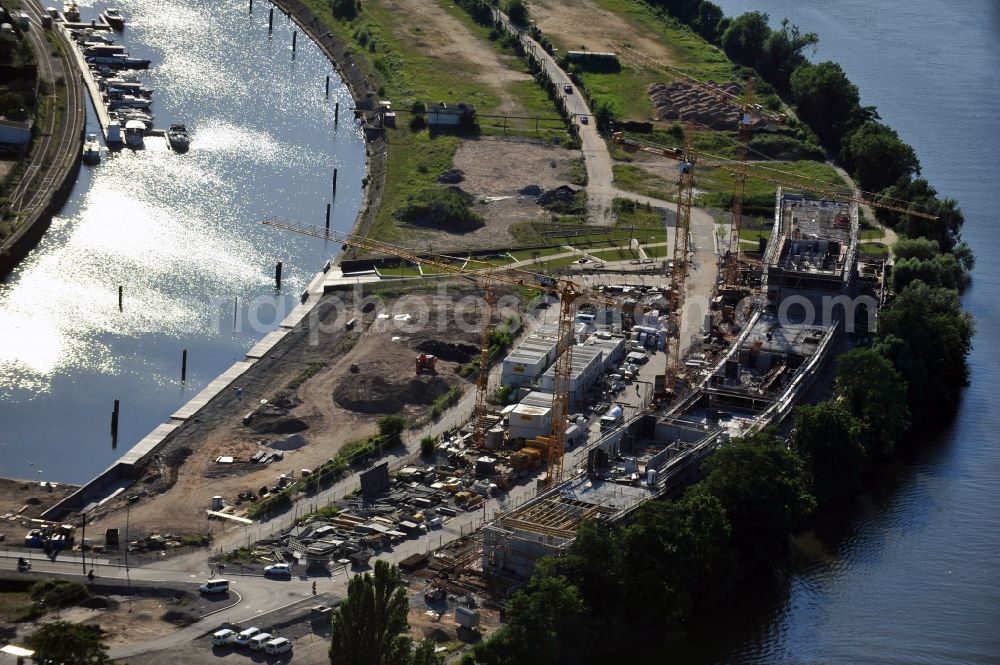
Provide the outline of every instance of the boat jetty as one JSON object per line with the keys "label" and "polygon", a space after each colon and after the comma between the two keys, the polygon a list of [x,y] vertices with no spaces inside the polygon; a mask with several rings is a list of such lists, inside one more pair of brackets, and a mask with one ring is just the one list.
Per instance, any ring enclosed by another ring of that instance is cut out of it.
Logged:
{"label": "boat jetty", "polygon": [[[152,111],[154,89],[143,84],[137,74],[151,65],[149,60],[130,56],[125,46],[117,43],[113,31],[124,29],[124,17],[116,10],[106,10],[99,19],[81,24],[75,4],[67,3],[63,12],[49,9],[54,21],[76,44],[77,48],[71,50],[93,103],[106,144],[113,149],[127,146],[134,149],[144,147],[144,137],[157,136],[167,139],[167,130],[155,128],[155,116]],[[166,144],[175,151],[182,142],[186,150],[187,142],[167,140]]]}

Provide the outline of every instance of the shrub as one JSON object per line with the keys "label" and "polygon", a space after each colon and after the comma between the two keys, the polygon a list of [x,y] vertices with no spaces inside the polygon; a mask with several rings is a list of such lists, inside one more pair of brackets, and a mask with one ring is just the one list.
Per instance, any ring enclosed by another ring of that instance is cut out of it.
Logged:
{"label": "shrub", "polygon": [[430,435],[427,435],[421,439],[420,446],[421,455],[424,457],[429,457],[433,454],[438,442],[438,438]]}

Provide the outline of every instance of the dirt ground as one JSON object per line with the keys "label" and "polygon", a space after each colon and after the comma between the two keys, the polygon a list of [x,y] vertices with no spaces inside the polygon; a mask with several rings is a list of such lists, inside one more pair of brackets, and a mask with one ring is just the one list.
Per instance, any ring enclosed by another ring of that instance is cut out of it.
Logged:
{"label": "dirt ground", "polygon": [[10,539],[24,536],[24,531],[21,522],[27,519],[39,517],[46,509],[76,490],[78,486],[60,484],[53,486],[47,483],[43,487],[39,481],[8,479],[0,479],[0,535],[5,543]]}
{"label": "dirt ground", "polygon": [[471,31],[468,26],[448,13],[437,3],[420,0],[379,0],[378,4],[384,6],[396,16],[406,16],[411,38],[425,56],[455,63],[457,67],[464,70],[470,68],[478,72],[477,79],[502,101],[494,113],[515,115],[525,110],[508,89],[511,83],[532,78],[527,74],[508,67],[514,56],[501,56],[492,48],[484,47],[483,39]]}
{"label": "dirt ground", "polygon": [[611,50],[610,42],[617,41],[624,43],[652,58],[671,64],[673,60],[670,53],[658,39],[637,32],[627,20],[618,15],[601,8],[591,0],[533,0],[530,4],[531,17],[538,27],[555,42],[569,49],[584,49],[594,51]]}
{"label": "dirt ground", "polygon": [[43,617],[42,622],[58,620],[82,624],[99,624],[105,632],[104,642],[110,649],[132,642],[142,642],[156,639],[177,630],[177,626],[160,618],[173,606],[168,600],[161,598],[136,598],[131,601],[131,613],[128,598],[112,596],[113,606],[107,609],[92,609],[81,607],[69,608],[58,612],[58,619],[55,613]]}
{"label": "dirt ground", "polygon": [[509,229],[517,223],[528,220],[545,220],[550,214],[535,202],[536,195],[520,195],[519,190],[533,184],[546,191],[563,185],[579,188],[569,182],[569,171],[574,161],[581,158],[582,152],[531,141],[485,137],[474,140],[463,141],[453,160],[453,166],[463,172],[464,180],[457,185],[476,198],[473,210],[484,218],[485,224],[481,229],[459,235],[435,233],[430,239],[436,251],[510,246],[516,242]]}
{"label": "dirt ground", "polygon": [[[428,414],[434,397],[459,384],[473,386],[456,372],[478,349],[478,332],[460,332],[449,304],[466,292],[456,287],[446,295],[409,295],[387,305],[388,318],[380,318],[381,310],[351,313],[360,320],[351,333],[343,330],[347,315],[336,310],[330,297],[318,305],[325,332],[312,341],[308,331],[294,331],[237,383],[243,394],[231,390],[219,395],[197,418],[181,427],[160,453],[163,463],[152,467],[125,495],[141,497],[129,508],[132,533],[203,533],[209,529],[205,512],[216,494],[235,505],[238,493],[274,485],[279,474],[316,467],[334,456],[343,444],[377,432],[376,420],[393,412],[415,420]],[[421,349],[437,350],[437,341],[460,344],[438,361],[436,374],[415,374],[415,359]],[[251,454],[285,448],[283,460],[264,465],[248,463]],[[120,510],[98,520],[93,528],[122,527],[124,512]],[[320,361],[326,366],[294,390],[287,386]],[[433,317],[425,327],[417,322],[423,311]],[[260,407],[247,426],[242,423],[244,415]],[[233,456],[234,464],[217,463],[220,456]],[[410,322],[394,320],[396,315],[411,314]]]}

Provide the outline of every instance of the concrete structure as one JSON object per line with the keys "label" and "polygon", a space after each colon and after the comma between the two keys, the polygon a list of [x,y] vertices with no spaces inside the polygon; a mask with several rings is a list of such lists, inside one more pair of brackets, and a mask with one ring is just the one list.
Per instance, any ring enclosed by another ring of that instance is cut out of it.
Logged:
{"label": "concrete structure", "polygon": [[443,101],[437,103],[430,103],[426,105],[428,127],[441,126],[463,126],[471,124],[474,120],[476,110],[474,105],[458,102],[460,103],[450,105]]}
{"label": "concrete structure", "polygon": [[[793,298],[811,302],[818,316],[823,316],[823,298],[840,294],[850,294],[857,274],[856,264],[859,226],[858,213],[856,204],[812,199],[796,194],[785,193],[779,188],[776,194],[776,210],[772,234],[764,257],[765,271],[763,280],[768,298],[772,303],[791,302]],[[829,315],[815,322],[829,324]]]}
{"label": "concrete structure", "polygon": [[22,153],[26,150],[31,140],[33,123],[31,119],[20,121],[10,120],[0,115],[0,144],[12,146]]}

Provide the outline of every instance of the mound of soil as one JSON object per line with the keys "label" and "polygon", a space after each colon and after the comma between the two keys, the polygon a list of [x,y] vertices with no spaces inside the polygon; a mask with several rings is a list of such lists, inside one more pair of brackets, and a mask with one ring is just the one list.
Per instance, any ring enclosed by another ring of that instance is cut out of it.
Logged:
{"label": "mound of soil", "polygon": [[438,397],[449,390],[448,382],[438,376],[402,377],[396,381],[389,381],[378,375],[355,375],[345,380],[334,390],[333,397],[335,403],[348,410],[368,414],[384,414],[397,413],[410,405],[429,405]]}
{"label": "mound of soil", "polygon": [[305,438],[299,434],[294,434],[286,438],[277,440],[272,442],[267,445],[273,449],[284,451],[289,451],[298,449],[307,444],[307,442]]}
{"label": "mound of soil", "polygon": [[264,420],[256,422],[251,428],[256,432],[262,434],[293,434],[307,430],[310,426],[299,418],[278,418],[276,419]]}
{"label": "mound of soil", "polygon": [[469,344],[443,342],[436,340],[425,340],[415,347],[417,351],[433,355],[444,361],[463,363],[468,362],[479,355],[479,348]]}
{"label": "mound of soil", "polygon": [[119,602],[106,596],[100,596],[98,595],[85,599],[79,603],[80,606],[92,609],[101,609],[114,610],[119,606]]}

